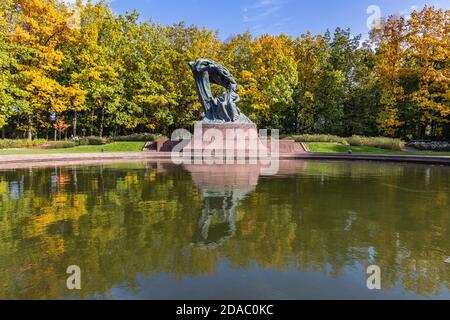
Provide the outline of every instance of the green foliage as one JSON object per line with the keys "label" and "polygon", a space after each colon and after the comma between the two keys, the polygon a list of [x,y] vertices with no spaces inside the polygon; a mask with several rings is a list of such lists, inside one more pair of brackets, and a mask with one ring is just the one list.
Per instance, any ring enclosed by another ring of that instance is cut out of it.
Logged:
{"label": "green foliage", "polygon": [[334,143],[339,144],[343,146],[356,146],[371,147],[389,150],[403,150],[405,147],[405,142],[399,139],[388,138],[382,137],[374,137],[354,136],[345,138],[333,135],[296,135],[292,136],[287,136],[286,139],[293,139],[299,142],[319,142]]}
{"label": "green foliage", "polygon": [[450,144],[449,142],[439,141],[414,141],[409,143],[408,142],[408,146],[419,150],[432,151],[450,151]]}
{"label": "green foliage", "polygon": [[144,133],[142,134],[134,134],[126,136],[122,136],[114,137],[111,139],[114,141],[128,141],[147,142],[151,142],[161,140],[168,140],[168,138],[162,135],[154,134]]}
{"label": "green foliage", "polygon": [[382,110],[378,115],[379,130],[385,135],[392,136],[400,136],[410,139],[425,139],[429,137],[433,139],[450,137],[450,80],[449,73],[450,39],[449,32],[450,10],[445,10],[426,5],[423,9],[413,11],[408,19],[396,16],[390,16],[383,22],[382,27],[372,32],[373,43],[377,48],[377,63],[376,72],[381,84],[381,100]]}
{"label": "green foliage", "polygon": [[49,142],[46,148],[51,149],[63,149],[76,147],[78,145],[76,142],[70,141],[52,141],[54,142]]}
{"label": "green foliage", "polygon": [[[378,33],[374,32],[371,42],[362,42],[360,36],[352,36],[350,30],[338,28],[332,33],[314,35],[310,33],[295,36],[265,34],[254,38],[250,32],[233,36],[228,41],[221,41],[218,32],[183,23],[168,26],[141,20],[137,11],[119,15],[115,14],[105,1],[79,1],[71,5],[59,0],[3,0],[0,5],[0,124],[8,138],[26,134],[29,138],[58,136],[125,136],[129,133],[161,133],[168,136],[177,128],[192,129],[193,123],[201,118],[201,106],[198,100],[193,77],[187,62],[201,57],[213,59],[225,65],[237,79],[240,98],[239,108],[261,128],[278,128],[285,134],[329,134],[341,136],[361,135],[366,136],[388,135],[411,140],[417,138],[450,139],[449,87],[448,36],[445,30],[450,12],[428,7],[406,19],[389,18]],[[216,94],[224,90],[214,86],[213,90]],[[425,28],[433,31],[429,33],[420,32]],[[149,139],[132,137],[126,139]]]}
{"label": "green foliage", "polygon": [[405,142],[400,139],[396,139],[383,137],[371,137],[357,136],[353,136],[346,139],[349,145],[354,146],[360,146],[373,147],[382,149],[393,150],[403,150],[405,147]]}
{"label": "green foliage", "polygon": [[47,142],[43,139],[27,140],[11,139],[0,139],[0,149],[22,148],[28,148],[33,147],[40,146],[46,143]]}
{"label": "green foliage", "polygon": [[104,145],[108,143],[108,140],[104,138],[93,136],[88,136],[90,137],[86,137],[79,139],[79,145]]}

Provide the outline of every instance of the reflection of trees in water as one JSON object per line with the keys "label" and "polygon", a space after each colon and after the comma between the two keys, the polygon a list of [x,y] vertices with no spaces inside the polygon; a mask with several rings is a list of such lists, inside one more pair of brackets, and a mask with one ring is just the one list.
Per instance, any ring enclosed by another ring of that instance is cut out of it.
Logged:
{"label": "reflection of trees in water", "polygon": [[[379,264],[383,271],[383,289],[398,285],[418,294],[434,294],[442,287],[449,287],[450,271],[444,261],[449,255],[449,191],[450,179],[449,168],[433,167],[427,172],[420,166],[409,166],[357,163],[351,164],[311,162],[300,176],[260,177],[257,189],[231,188],[232,182],[222,181],[228,187],[219,192],[220,171],[211,179],[211,173],[190,173],[162,165],[156,166],[126,165],[67,168],[1,171],[0,179],[0,298],[53,298],[71,295],[65,288],[65,267],[77,263],[89,277],[83,284],[82,295],[106,294],[112,286],[122,283],[131,289],[136,288],[135,274],[171,273],[179,277],[213,273],[221,258],[226,257],[235,267],[249,268],[252,260],[262,266],[285,270],[293,265],[302,270],[313,270],[336,276],[346,267],[359,262]],[[190,245],[193,242],[220,243],[209,250]],[[241,173],[234,176],[234,185],[238,184]],[[377,168],[379,174],[373,174],[371,167]]]}

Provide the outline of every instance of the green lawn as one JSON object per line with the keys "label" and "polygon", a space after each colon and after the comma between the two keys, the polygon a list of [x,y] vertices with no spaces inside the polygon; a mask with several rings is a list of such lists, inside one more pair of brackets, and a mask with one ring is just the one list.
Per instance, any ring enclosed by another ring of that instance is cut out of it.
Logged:
{"label": "green lawn", "polygon": [[438,152],[416,151],[412,152],[408,151],[396,151],[370,147],[366,147],[346,146],[341,144],[324,142],[305,143],[310,151],[310,152],[319,153],[348,153],[349,150],[351,150],[355,153],[359,154],[398,155],[412,155],[435,156],[450,156],[450,152]]}
{"label": "green lawn", "polygon": [[31,149],[9,150],[0,150],[0,155],[30,154],[50,154],[73,153],[98,153],[102,152],[102,148],[106,152],[138,152],[142,151],[145,143],[143,142],[117,142],[101,146],[80,146],[71,148],[61,149]]}
{"label": "green lawn", "polygon": [[[57,154],[80,153],[100,153],[102,149],[106,152],[141,152],[144,146],[145,142],[117,142],[101,146],[80,146],[72,148],[60,149],[31,149],[9,150],[0,150],[0,155],[31,154]],[[311,153],[347,153],[351,149],[356,154],[375,154],[398,155],[413,155],[436,156],[450,156],[450,152],[425,152],[417,151],[413,152],[388,150],[370,147],[351,147],[336,143],[318,142],[311,142],[306,144]]]}

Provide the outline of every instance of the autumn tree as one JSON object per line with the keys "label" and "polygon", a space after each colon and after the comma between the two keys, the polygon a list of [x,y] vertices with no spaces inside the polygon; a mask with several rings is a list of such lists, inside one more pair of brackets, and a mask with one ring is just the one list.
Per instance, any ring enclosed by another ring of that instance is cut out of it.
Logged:
{"label": "autumn tree", "polygon": [[170,61],[165,54],[169,48],[166,29],[160,25],[147,22],[139,23],[137,12],[118,17],[118,22],[123,33],[120,42],[120,49],[116,56],[121,58],[121,67],[120,78],[123,83],[124,91],[121,107],[116,114],[117,124],[126,129],[136,129],[148,131],[162,131],[173,123],[174,110],[170,107],[177,105],[176,96],[172,90],[175,84],[169,78],[171,66]]}
{"label": "autumn tree", "polygon": [[[202,110],[188,63],[201,57],[213,59],[227,67],[237,79],[241,110],[261,127],[281,129],[285,133],[329,133],[347,136],[355,134],[396,136],[408,139],[423,138],[450,138],[449,67],[449,11],[427,6],[422,10],[413,12],[410,18],[392,16],[383,20],[381,28],[371,31],[371,42],[362,42],[360,36],[353,36],[350,30],[338,28],[332,33],[316,34],[306,33],[295,38],[285,35],[263,35],[256,38],[249,32],[232,36],[223,42],[217,31],[186,24],[182,22],[169,26],[142,20],[137,11],[116,15],[105,1],[77,1],[71,4],[57,0],[3,0],[0,4],[0,126],[11,137],[16,137],[20,131],[30,139],[34,136],[48,137],[62,119],[73,136],[89,134],[102,136],[146,132],[170,134],[176,128],[192,128],[194,122],[200,120]],[[212,84],[213,94],[220,94],[224,89]]]}
{"label": "autumn tree", "polygon": [[310,32],[295,39],[294,44],[294,50],[298,82],[294,89],[294,102],[291,109],[292,113],[292,125],[291,129],[296,133],[305,132],[312,132],[315,121],[315,108],[317,100],[316,92],[322,76],[322,66],[324,61],[326,61],[327,49],[327,43],[323,36],[313,36]]}
{"label": "autumn tree", "polygon": [[167,109],[158,110],[157,114],[160,119],[168,116],[173,119],[172,128],[188,128],[192,127],[194,122],[200,118],[202,110],[198,100],[194,82],[192,76],[192,72],[188,66],[188,62],[193,61],[201,57],[216,60],[220,63],[222,59],[218,56],[221,44],[219,37],[218,32],[209,30],[205,28],[200,28],[194,25],[188,26],[184,23],[180,23],[167,27],[167,33],[170,49],[164,52],[165,56],[171,63],[172,67],[167,70],[167,77],[163,84],[175,96],[175,104],[171,104]]}
{"label": "autumn tree", "polygon": [[406,77],[413,82],[412,87],[408,92],[408,98],[418,107],[418,130],[417,134],[418,138],[425,138],[427,127],[433,131],[429,133],[433,136],[440,135],[444,132],[437,132],[434,130],[443,130],[442,125],[449,125],[450,119],[450,10],[438,10],[432,7],[426,6],[422,11],[414,11],[408,21],[408,31],[405,41],[407,44],[405,52],[406,68]]}
{"label": "autumn tree", "polygon": [[297,83],[298,79],[296,68],[295,57],[291,38],[284,35],[276,36],[268,35],[264,35],[255,40],[252,46],[251,51],[252,59],[251,70],[246,70],[242,75],[243,82],[241,88],[241,96],[249,102],[250,117],[262,126],[279,128],[284,118],[287,108],[293,104],[294,87]]}
{"label": "autumn tree", "polygon": [[221,47],[219,57],[236,79],[238,83],[238,92],[241,96],[240,109],[246,114],[252,113],[250,95],[247,95],[241,90],[246,87],[251,89],[252,81],[250,76],[249,78],[249,71],[252,70],[253,61],[252,48],[254,39],[250,32],[246,32],[246,33],[233,36],[224,42]]}
{"label": "autumn tree", "polygon": [[77,116],[79,111],[89,109],[88,122],[88,127],[91,135],[94,135],[94,130],[98,132],[99,136],[103,136],[106,116],[114,113],[116,107],[120,102],[120,94],[122,89],[118,71],[118,65],[119,61],[115,58],[115,48],[117,44],[117,32],[119,31],[115,22],[115,18],[110,9],[102,1],[95,4],[89,3],[85,6],[80,8],[80,39],[76,47],[72,49],[72,55],[70,68],[72,69],[70,76],[70,82],[77,87],[72,92],[80,90],[84,91],[87,107],[82,108],[80,104],[77,108]]}
{"label": "autumn tree", "polygon": [[[380,77],[382,88],[382,97],[381,102],[384,108],[380,115],[379,122],[381,130],[387,135],[398,135],[410,138],[423,138],[427,135],[442,136],[444,129],[448,127],[450,110],[449,95],[449,29],[450,11],[427,6],[422,11],[413,11],[409,19],[393,16],[386,19],[380,30],[375,30],[372,35],[378,48],[376,69]],[[433,131],[426,133],[427,129]]]}
{"label": "autumn tree", "polygon": [[0,128],[3,129],[12,113],[12,108],[13,98],[11,94],[10,87],[12,83],[11,78],[11,66],[12,60],[7,39],[9,34],[10,22],[8,23],[7,17],[11,10],[12,3],[8,1],[0,3]]}
{"label": "autumn tree", "polygon": [[376,124],[376,115],[378,115],[380,110],[380,94],[378,84],[377,76],[374,72],[375,63],[373,50],[367,42],[362,43],[360,35],[352,36],[350,29],[345,29],[337,28],[330,43],[329,65],[323,67],[323,71],[332,70],[323,76],[332,78],[328,81],[332,84],[328,86],[320,86],[325,89],[325,93],[324,97],[328,97],[329,102],[324,102],[329,110],[324,118],[328,120],[328,124],[324,129],[324,133],[332,133],[344,136],[350,136],[355,134],[376,136],[378,132]]}
{"label": "autumn tree", "polygon": [[375,54],[370,44],[366,42],[359,48],[353,58],[355,60],[353,74],[348,92],[344,100],[343,135],[347,136],[356,135],[379,136],[380,132],[377,123],[378,118],[381,108],[381,90],[379,78],[375,71]]}
{"label": "autumn tree", "polygon": [[14,25],[14,30],[11,34],[11,39],[14,44],[30,48],[28,54],[21,54],[18,70],[17,83],[26,93],[22,98],[25,102],[21,104],[20,112],[26,117],[28,128],[28,139],[32,139],[33,127],[40,118],[38,117],[61,103],[61,85],[53,79],[54,74],[60,71],[59,67],[63,58],[63,54],[58,47],[72,35],[67,23],[69,15],[64,5],[54,0],[13,0],[17,11],[17,21]]}
{"label": "autumn tree", "polygon": [[374,37],[378,45],[377,70],[381,80],[382,92],[381,102],[383,106],[383,109],[379,116],[378,122],[381,130],[385,135],[392,136],[396,135],[401,125],[403,124],[399,117],[399,111],[398,106],[404,95],[404,90],[400,84],[400,80],[403,70],[405,52],[403,43],[406,30],[406,23],[404,18],[400,17],[391,16],[383,23],[383,27],[379,30],[374,30],[372,37]]}

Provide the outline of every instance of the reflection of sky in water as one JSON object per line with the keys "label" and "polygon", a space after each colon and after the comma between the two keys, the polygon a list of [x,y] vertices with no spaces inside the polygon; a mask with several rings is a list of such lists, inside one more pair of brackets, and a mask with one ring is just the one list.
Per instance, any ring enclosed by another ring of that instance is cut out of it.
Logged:
{"label": "reflection of sky in water", "polygon": [[51,191],[49,192],[53,193],[56,193],[57,191],[57,187],[58,177],[56,173],[53,173],[50,178],[51,179],[50,181],[50,185]]}
{"label": "reflection of sky in water", "polygon": [[[367,290],[365,268],[360,265],[348,267],[337,277],[332,277],[316,272],[299,272],[293,265],[286,271],[280,272],[274,269],[263,269],[253,262],[249,271],[233,268],[228,262],[224,260],[214,275],[190,277],[180,281],[169,274],[159,274],[152,276],[136,275],[137,290],[130,290],[127,284],[118,285],[113,288],[104,296],[92,296],[93,299],[107,298],[112,299],[220,299],[227,297],[238,300],[259,299],[263,300],[284,299],[361,299],[365,300],[390,299],[425,299],[429,298],[410,293],[406,293],[400,285],[388,290],[374,291]],[[443,286],[440,294],[434,296],[433,299],[450,299],[450,291]]]}
{"label": "reflection of sky in water", "polygon": [[[178,167],[165,163],[126,164],[95,166],[0,171],[0,187],[2,194],[0,209],[0,292],[0,298],[71,298],[74,294],[65,289],[66,267],[75,263],[82,268],[83,298],[148,298],[279,299],[330,298],[380,299],[449,298],[450,266],[449,224],[450,218],[450,167],[358,162],[312,162],[296,161],[281,163],[280,174],[274,177],[262,176],[253,167]],[[370,265],[380,265],[382,272],[382,291],[369,291],[366,287],[366,268]]]}
{"label": "reflection of sky in water", "polygon": [[21,182],[16,181],[12,181],[9,183],[9,187],[10,197],[15,200],[21,199],[20,198],[20,196],[22,192],[21,190],[22,190]]}

